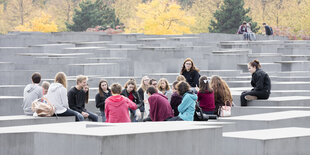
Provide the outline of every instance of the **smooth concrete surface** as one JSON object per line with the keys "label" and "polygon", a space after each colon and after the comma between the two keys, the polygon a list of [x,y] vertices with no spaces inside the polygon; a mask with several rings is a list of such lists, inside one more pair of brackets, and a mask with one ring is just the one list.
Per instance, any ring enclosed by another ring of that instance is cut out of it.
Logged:
{"label": "smooth concrete surface", "polygon": [[43,124],[56,123],[69,122],[73,122],[75,121],[75,117],[74,116],[62,117],[40,117],[21,115],[15,115],[13,116],[0,116],[0,127],[20,126],[29,125]]}
{"label": "smooth concrete surface", "polygon": [[[152,154],[203,154],[207,152],[214,154],[221,154],[222,132],[221,127],[213,126],[204,126],[186,122],[178,123],[163,122],[159,123],[129,123],[117,124],[97,123],[81,122],[79,123],[66,123],[12,127],[0,128],[0,154],[14,155],[19,153],[36,155],[41,154],[43,150],[45,154],[63,154],[67,155],[82,154],[102,155],[107,154],[129,154]],[[205,140],[213,141],[205,146]]]}
{"label": "smooth concrete surface", "polygon": [[220,121],[227,122],[235,122],[236,124],[236,131],[252,130],[259,129],[268,129],[272,128],[289,127],[310,127],[309,123],[310,119],[310,111],[291,110],[289,111],[285,111],[269,113],[258,114],[229,117],[222,117],[218,120]]}
{"label": "smooth concrete surface", "polygon": [[223,146],[225,146],[223,150],[223,155],[229,155],[233,154],[242,155],[273,155],[277,154],[286,155],[305,155],[309,154],[310,150],[309,144],[310,140],[310,128],[287,127],[289,128],[281,128],[261,130],[256,130],[236,132],[223,132]]}

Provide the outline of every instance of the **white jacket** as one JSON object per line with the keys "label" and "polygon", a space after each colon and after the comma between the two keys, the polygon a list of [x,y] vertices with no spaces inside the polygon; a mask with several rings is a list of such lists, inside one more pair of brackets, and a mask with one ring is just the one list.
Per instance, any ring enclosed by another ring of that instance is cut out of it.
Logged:
{"label": "white jacket", "polygon": [[62,84],[58,83],[52,83],[49,88],[48,90],[47,97],[48,101],[52,104],[53,104],[56,110],[55,112],[56,114],[60,114],[64,113],[67,109],[69,109],[68,103],[67,90]]}

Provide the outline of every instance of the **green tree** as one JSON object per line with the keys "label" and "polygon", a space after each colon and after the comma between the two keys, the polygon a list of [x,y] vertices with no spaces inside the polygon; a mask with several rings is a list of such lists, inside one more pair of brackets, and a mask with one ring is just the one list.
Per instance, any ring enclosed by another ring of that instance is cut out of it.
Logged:
{"label": "green tree", "polygon": [[120,24],[119,19],[116,17],[114,9],[109,7],[108,6],[103,0],[97,0],[93,3],[91,0],[87,0],[80,3],[80,10],[76,9],[75,8],[75,13],[73,17],[73,24],[66,23],[68,30],[75,31],[84,31],[88,28],[98,26],[106,27],[109,26],[113,28],[118,25]]}
{"label": "green tree", "polygon": [[242,23],[244,21],[253,23],[252,24],[252,31],[256,33],[259,29],[256,22],[252,22],[252,18],[251,18],[247,15],[250,11],[250,8],[246,9],[244,9],[244,1],[242,0],[224,0],[224,4],[214,13],[214,17],[217,21],[211,20],[211,23],[209,27],[209,31],[213,33],[229,33],[233,34],[236,33],[239,27]]}

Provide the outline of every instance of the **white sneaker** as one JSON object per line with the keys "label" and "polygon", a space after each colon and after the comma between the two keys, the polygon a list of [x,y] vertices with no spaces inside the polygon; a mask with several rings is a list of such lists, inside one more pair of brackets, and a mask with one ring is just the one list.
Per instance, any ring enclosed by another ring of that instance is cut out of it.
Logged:
{"label": "white sneaker", "polygon": [[256,96],[246,95],[245,98],[247,100],[257,100],[257,97]]}

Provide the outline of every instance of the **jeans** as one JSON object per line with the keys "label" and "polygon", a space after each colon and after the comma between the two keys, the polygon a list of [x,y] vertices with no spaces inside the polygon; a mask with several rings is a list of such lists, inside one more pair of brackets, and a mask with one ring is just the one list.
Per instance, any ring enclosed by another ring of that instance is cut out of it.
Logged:
{"label": "jeans", "polygon": [[241,106],[247,106],[247,100],[245,98],[246,95],[256,96],[258,99],[268,99],[270,94],[269,92],[265,91],[258,91],[252,90],[250,91],[246,91],[242,92],[241,97],[240,95]]}
{"label": "jeans", "polygon": [[101,111],[102,122],[106,122],[106,118],[105,113],[104,111]]}
{"label": "jeans", "polygon": [[59,116],[75,116],[75,120],[78,121],[84,121],[84,119],[83,115],[76,111],[69,109],[67,109],[64,113],[58,114],[56,115]]}
{"label": "jeans", "polygon": [[214,111],[203,111],[204,114],[209,115],[214,115]]}
{"label": "jeans", "polygon": [[130,116],[131,122],[137,122],[136,117],[136,110],[129,109],[130,111]]}
{"label": "jeans", "polygon": [[95,114],[91,112],[85,111],[87,112],[84,112],[89,114],[88,119],[94,122],[98,122],[98,118],[97,114]]}
{"label": "jeans", "polygon": [[170,118],[172,119],[170,119],[166,121],[183,121],[183,119],[182,119],[178,116],[174,117]]}

